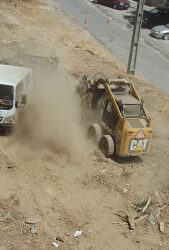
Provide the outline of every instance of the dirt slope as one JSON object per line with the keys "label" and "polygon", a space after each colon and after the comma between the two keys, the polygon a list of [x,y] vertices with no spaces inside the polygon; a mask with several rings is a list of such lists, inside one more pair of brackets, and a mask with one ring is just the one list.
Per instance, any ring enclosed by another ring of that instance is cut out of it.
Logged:
{"label": "dirt slope", "polygon": [[[52,242],[55,241],[60,244],[58,249],[81,249],[132,250],[169,249],[168,244],[169,222],[168,215],[169,209],[163,205],[168,204],[168,186],[169,134],[168,130],[169,114],[169,97],[138,78],[131,76],[144,100],[149,113],[153,119],[153,140],[151,153],[145,157],[128,159],[106,159],[97,149],[88,154],[93,147],[85,138],[85,129],[81,123],[81,117],[79,105],[74,93],[76,84],[83,74],[91,76],[100,71],[109,77],[126,77],[124,65],[120,64],[104,47],[67,17],[51,2],[37,0],[13,1],[0,0],[0,21],[1,27],[0,44],[0,60],[11,64],[32,66],[35,77],[35,83],[34,90],[23,115],[21,124],[11,136],[1,135],[0,146],[0,236],[0,249],[53,249]],[[136,223],[134,231],[129,230],[127,224],[114,224],[114,222],[123,223],[122,216],[127,215],[136,217],[146,204],[147,198],[151,196],[151,201],[145,213],[147,217]],[[45,57],[49,63],[48,67],[27,59],[30,55]],[[50,68],[52,57],[58,57],[57,70]],[[35,224],[27,224],[26,219],[33,215],[39,222]],[[149,218],[150,212],[154,212],[155,218],[155,226],[151,225]],[[165,233],[159,232],[159,221],[165,222]],[[73,235],[76,230],[82,230],[84,234],[74,240]],[[35,226],[35,233],[30,232],[30,226]],[[63,243],[55,238],[62,237]]]}

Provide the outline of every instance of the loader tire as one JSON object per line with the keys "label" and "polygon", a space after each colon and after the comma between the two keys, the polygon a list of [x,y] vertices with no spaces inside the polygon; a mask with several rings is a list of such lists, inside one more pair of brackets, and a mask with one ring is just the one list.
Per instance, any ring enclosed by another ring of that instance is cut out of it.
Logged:
{"label": "loader tire", "polygon": [[88,131],[88,138],[92,138],[94,142],[96,142],[98,144],[102,136],[102,131],[101,127],[97,124],[93,124],[89,126]]}
{"label": "loader tire", "polygon": [[112,157],[112,156],[114,153],[115,147],[113,138],[109,135],[103,135],[100,141],[99,146],[99,147],[103,153],[107,158]]}

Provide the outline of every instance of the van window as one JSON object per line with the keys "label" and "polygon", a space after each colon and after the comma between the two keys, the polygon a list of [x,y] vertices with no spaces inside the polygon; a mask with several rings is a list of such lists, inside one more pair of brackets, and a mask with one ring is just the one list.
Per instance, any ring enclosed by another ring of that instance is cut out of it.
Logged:
{"label": "van window", "polygon": [[16,101],[19,101],[17,102],[21,101],[21,96],[23,93],[23,81],[22,81],[17,85],[16,90]]}
{"label": "van window", "polygon": [[11,109],[13,105],[13,86],[8,85],[4,85],[0,84],[0,109]]}

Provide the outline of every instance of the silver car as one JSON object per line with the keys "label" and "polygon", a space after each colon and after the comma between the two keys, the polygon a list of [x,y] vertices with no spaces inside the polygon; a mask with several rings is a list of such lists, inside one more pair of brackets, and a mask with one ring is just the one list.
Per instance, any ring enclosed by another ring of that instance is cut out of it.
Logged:
{"label": "silver car", "polygon": [[151,33],[152,36],[156,38],[162,38],[164,40],[169,40],[169,23],[165,25],[155,26],[157,27],[152,28]]}

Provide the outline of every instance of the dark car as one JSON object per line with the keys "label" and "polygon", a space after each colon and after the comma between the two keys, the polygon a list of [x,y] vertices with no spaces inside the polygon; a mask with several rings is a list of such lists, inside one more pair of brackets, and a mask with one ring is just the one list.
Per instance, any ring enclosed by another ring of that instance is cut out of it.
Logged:
{"label": "dark car", "polygon": [[142,26],[144,28],[151,28],[158,25],[163,25],[169,23],[169,8],[155,8],[149,11],[144,11],[143,15]]}
{"label": "dark car", "polygon": [[130,6],[130,4],[128,0],[94,0],[94,3],[102,4],[113,8],[116,9],[128,9]]}

